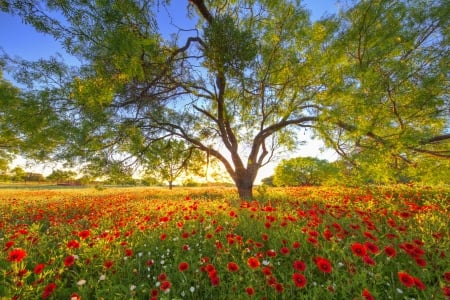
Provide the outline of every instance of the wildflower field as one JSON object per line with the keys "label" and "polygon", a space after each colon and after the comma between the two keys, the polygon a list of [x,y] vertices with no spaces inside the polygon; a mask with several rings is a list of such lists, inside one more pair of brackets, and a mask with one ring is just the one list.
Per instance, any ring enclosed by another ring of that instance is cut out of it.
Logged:
{"label": "wildflower field", "polygon": [[450,299],[449,188],[402,186],[359,188],[271,188],[257,192],[254,201],[245,202],[238,199],[234,189],[226,188],[181,188],[171,191],[154,188],[137,188],[96,190],[92,188],[60,190],[0,190],[0,299],[248,299]]}

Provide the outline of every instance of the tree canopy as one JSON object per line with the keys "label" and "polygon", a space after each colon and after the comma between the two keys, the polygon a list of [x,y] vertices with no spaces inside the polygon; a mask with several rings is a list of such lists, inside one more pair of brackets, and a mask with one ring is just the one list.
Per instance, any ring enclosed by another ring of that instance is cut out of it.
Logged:
{"label": "tree canopy", "polygon": [[333,183],[335,184],[339,181],[338,176],[339,170],[337,166],[327,161],[311,157],[296,157],[298,158],[287,159],[283,160],[275,169],[273,183],[277,186],[294,186],[317,185],[321,185],[327,183]]}
{"label": "tree canopy", "polygon": [[128,155],[138,160],[153,143],[162,139],[181,139],[191,147],[211,155],[221,162],[235,183],[242,198],[252,198],[252,187],[259,169],[270,162],[280,148],[293,149],[301,131],[310,130],[356,166],[368,158],[381,157],[383,161],[400,160],[412,165],[419,154],[449,159],[450,153],[448,81],[449,52],[449,29],[448,1],[411,0],[407,1],[381,0],[354,1],[338,13],[313,22],[306,8],[298,1],[249,0],[237,1],[192,0],[187,3],[186,11],[197,23],[196,27],[185,29],[182,25],[169,37],[162,32],[155,13],[162,7],[169,5],[169,1],[134,0],[106,1],[64,0],[56,1],[2,0],[2,10],[20,16],[39,31],[53,35],[69,53],[79,58],[83,65],[71,69],[56,59],[35,63],[16,61],[5,55],[3,60],[15,69],[15,79],[35,88],[21,93],[48,110],[47,116],[57,116],[51,142],[45,149],[65,159],[93,162],[104,162]]}

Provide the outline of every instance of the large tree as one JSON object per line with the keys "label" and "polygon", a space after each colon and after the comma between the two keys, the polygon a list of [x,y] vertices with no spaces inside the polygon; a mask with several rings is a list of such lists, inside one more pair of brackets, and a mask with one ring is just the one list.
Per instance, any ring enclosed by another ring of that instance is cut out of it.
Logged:
{"label": "large tree", "polygon": [[445,59],[448,55],[448,19],[445,15],[446,1],[412,1],[370,0],[355,4],[339,14],[313,23],[299,1],[250,0],[238,1],[190,0],[187,9],[198,25],[187,30],[182,23],[170,38],[159,29],[155,13],[169,1],[97,1],[65,0],[40,3],[29,0],[2,1],[4,10],[17,14],[40,31],[51,34],[62,43],[68,52],[80,58],[83,64],[78,73],[60,89],[60,99],[52,98],[54,110],[65,120],[72,118],[70,134],[64,153],[89,159],[127,153],[135,155],[136,143],[147,149],[153,141],[166,137],[176,137],[218,159],[224,166],[234,181],[242,198],[251,198],[253,183],[259,169],[271,160],[277,149],[294,145],[299,130],[312,128],[344,156],[365,151],[382,147],[393,156],[404,158],[405,149],[444,156],[449,154],[421,146],[446,139],[445,126],[449,124],[443,113],[448,90],[447,65]]}
{"label": "large tree", "polygon": [[372,172],[374,181],[395,181],[396,174],[400,174],[405,167],[416,167],[417,163],[426,156],[441,158],[442,167],[445,167],[450,156],[450,123],[449,72],[450,60],[449,51],[450,1],[423,1],[418,0],[400,1],[378,0],[376,1],[361,1],[341,13],[339,20],[339,29],[323,57],[327,60],[323,83],[326,91],[323,95],[321,115],[318,130],[327,143],[357,168],[364,168],[366,173]]}

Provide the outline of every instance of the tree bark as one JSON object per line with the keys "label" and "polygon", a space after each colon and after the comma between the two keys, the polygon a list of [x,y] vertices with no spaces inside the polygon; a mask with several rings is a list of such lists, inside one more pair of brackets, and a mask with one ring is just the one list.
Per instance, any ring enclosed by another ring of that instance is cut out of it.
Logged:
{"label": "tree bark", "polygon": [[169,190],[172,190],[173,188],[173,182],[171,181],[167,182],[169,183]]}
{"label": "tree bark", "polygon": [[243,171],[239,172],[236,172],[236,176],[234,178],[235,184],[238,190],[239,197],[243,200],[253,200],[253,195],[252,191],[253,187],[254,179],[255,176],[251,175],[248,171]]}

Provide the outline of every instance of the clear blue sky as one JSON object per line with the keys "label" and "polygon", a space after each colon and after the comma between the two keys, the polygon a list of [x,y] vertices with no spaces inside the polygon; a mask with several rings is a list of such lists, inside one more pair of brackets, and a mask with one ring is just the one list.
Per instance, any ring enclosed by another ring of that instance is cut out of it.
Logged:
{"label": "clear blue sky", "polygon": [[[9,15],[0,11],[0,47],[7,53],[12,56],[18,56],[26,59],[33,60],[41,58],[46,58],[58,52],[64,55],[64,51],[60,46],[60,44],[51,37],[38,32],[31,26],[23,23],[19,17]],[[325,13],[335,13],[337,10],[337,0],[303,0],[304,6],[312,12],[312,19],[318,19]],[[185,17],[186,5],[175,7],[174,3],[183,1],[181,0],[172,1],[173,10],[171,13],[176,19]],[[163,17],[167,17],[167,13],[164,11],[159,12]],[[68,63],[73,62],[69,59]],[[74,59],[73,63],[77,63]]]}

